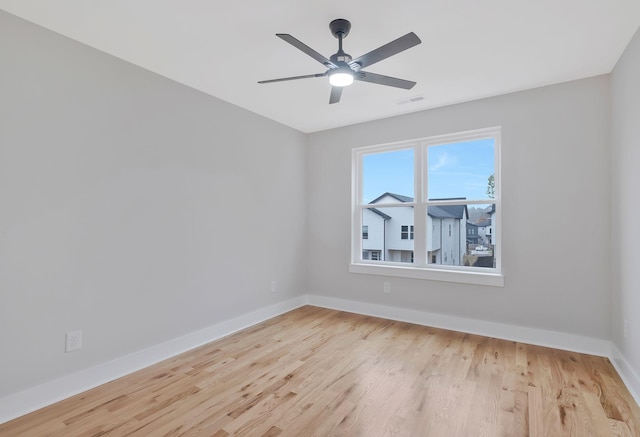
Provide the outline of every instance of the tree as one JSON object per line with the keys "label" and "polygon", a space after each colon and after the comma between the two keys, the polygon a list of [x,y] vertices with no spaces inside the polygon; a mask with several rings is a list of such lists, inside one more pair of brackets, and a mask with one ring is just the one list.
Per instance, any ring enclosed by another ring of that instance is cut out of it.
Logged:
{"label": "tree", "polygon": [[492,173],[492,175],[488,177],[488,180],[486,193],[489,198],[493,199],[495,196],[495,183],[494,176]]}

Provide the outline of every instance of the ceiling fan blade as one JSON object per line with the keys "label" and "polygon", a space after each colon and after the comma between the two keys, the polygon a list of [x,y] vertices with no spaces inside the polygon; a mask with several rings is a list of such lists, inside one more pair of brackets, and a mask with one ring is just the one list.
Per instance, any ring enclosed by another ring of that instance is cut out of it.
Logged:
{"label": "ceiling fan blade", "polygon": [[293,80],[318,77],[323,77],[327,75],[327,73],[317,73],[319,74],[314,74],[299,76],[290,77],[274,79],[269,80],[259,81],[258,83],[262,84],[267,83],[279,82]]}
{"label": "ceiling fan blade", "polygon": [[338,103],[340,100],[343,87],[332,86],[329,103],[330,104]]}
{"label": "ceiling fan blade", "polygon": [[355,59],[348,64],[352,65],[355,63],[359,64],[363,68],[371,65],[401,52],[417,45],[421,43],[421,41],[415,33],[411,32],[395,40],[369,52]]}
{"label": "ceiling fan blade", "polygon": [[317,52],[294,37],[288,34],[276,34],[276,36],[282,39],[305,53],[322,64],[329,68],[336,68],[337,66],[328,59]]}
{"label": "ceiling fan blade", "polygon": [[417,84],[415,82],[401,79],[388,76],[360,71],[355,75],[355,79],[361,81],[383,85],[400,88],[406,89],[410,89]]}

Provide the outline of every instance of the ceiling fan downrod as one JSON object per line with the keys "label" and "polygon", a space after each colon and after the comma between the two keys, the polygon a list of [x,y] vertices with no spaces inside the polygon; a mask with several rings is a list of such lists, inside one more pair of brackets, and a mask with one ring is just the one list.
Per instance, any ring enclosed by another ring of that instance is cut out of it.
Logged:
{"label": "ceiling fan downrod", "polygon": [[351,27],[351,23],[345,19],[334,19],[329,25],[331,31],[334,37],[338,39],[339,45],[337,53],[331,56],[330,59],[333,62],[341,62],[348,63],[352,61],[352,57],[348,54],[343,51],[343,38],[346,38],[348,35]]}

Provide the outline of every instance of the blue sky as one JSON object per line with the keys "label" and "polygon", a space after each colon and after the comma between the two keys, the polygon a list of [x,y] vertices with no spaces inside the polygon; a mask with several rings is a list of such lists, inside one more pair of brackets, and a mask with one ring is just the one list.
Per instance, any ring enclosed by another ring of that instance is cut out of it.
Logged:
{"label": "blue sky", "polygon": [[[428,150],[428,167],[429,171],[428,190],[428,197],[432,199],[442,198],[463,197],[470,199],[486,199],[487,178],[494,172],[494,139],[486,139],[432,146]],[[363,199],[366,204],[385,192],[389,192],[414,197],[413,182],[413,149],[366,155],[363,159]]]}

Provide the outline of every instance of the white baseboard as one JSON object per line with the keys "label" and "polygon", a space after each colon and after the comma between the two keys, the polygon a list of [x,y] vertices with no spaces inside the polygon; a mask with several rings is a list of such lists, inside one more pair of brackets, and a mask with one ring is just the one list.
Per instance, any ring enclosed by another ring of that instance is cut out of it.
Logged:
{"label": "white baseboard", "polygon": [[616,345],[612,343],[612,354],[610,358],[611,361],[623,381],[638,404],[640,405],[640,377],[621,352]]}
{"label": "white baseboard", "polygon": [[0,424],[88,390],[179,354],[279,315],[304,305],[306,300],[303,295],[260,309],[169,341],[136,352],[93,367],[88,368],[24,390],[0,399]]}
{"label": "white baseboard", "polygon": [[609,341],[571,334],[440,314],[316,295],[303,295],[263,308],[166,342],[48,382],[5,397],[0,399],[0,424],[126,375],[161,361],[307,304],[327,308],[469,333],[589,354],[609,357],[634,398],[640,405],[640,378],[615,345]]}
{"label": "white baseboard", "polygon": [[609,357],[611,351],[611,342],[607,340],[595,339],[578,335],[480,320],[420,311],[409,309],[314,295],[307,295],[306,300],[308,304],[317,306],[412,323],[473,334],[532,344],[577,352]]}

